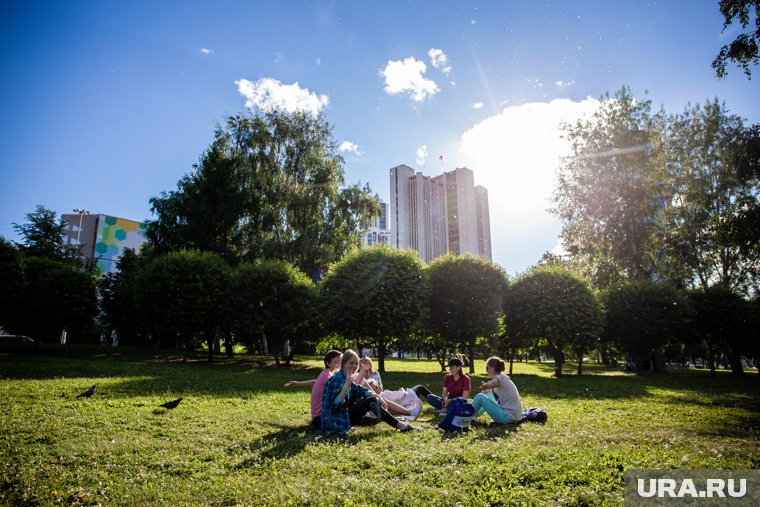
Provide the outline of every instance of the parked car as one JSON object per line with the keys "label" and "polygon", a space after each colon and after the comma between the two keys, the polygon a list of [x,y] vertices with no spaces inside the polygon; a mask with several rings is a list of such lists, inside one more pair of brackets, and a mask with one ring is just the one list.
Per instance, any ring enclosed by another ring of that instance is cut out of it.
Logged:
{"label": "parked car", "polygon": [[22,343],[26,343],[33,344],[34,340],[30,337],[21,335],[3,334],[0,337],[0,342],[3,342],[7,343],[11,342]]}

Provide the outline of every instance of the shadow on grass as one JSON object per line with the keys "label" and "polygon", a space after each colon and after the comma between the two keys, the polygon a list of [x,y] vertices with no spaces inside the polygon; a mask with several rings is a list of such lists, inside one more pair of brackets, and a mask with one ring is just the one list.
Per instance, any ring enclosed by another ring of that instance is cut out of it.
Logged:
{"label": "shadow on grass", "polygon": [[254,456],[243,460],[233,468],[238,469],[253,469],[270,460],[280,460],[294,458],[309,445],[327,444],[335,442],[350,448],[362,442],[366,442],[379,437],[383,431],[390,431],[390,427],[379,425],[370,431],[362,431],[355,427],[346,435],[336,435],[324,436],[316,433],[310,424],[298,426],[289,426],[278,424],[269,424],[268,426],[276,429],[265,434],[247,444],[230,448],[228,452],[232,454],[244,452],[256,454]]}

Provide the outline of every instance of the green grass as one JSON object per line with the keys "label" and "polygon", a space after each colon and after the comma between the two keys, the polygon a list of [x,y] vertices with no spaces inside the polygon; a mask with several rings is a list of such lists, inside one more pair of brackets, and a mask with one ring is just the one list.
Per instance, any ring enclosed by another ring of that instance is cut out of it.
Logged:
{"label": "green grass", "polygon": [[[432,428],[433,422],[418,423],[428,431],[401,434],[384,425],[356,428],[346,437],[320,437],[308,430],[309,391],[281,389],[284,380],[314,378],[320,370],[320,358],[299,361],[292,369],[278,369],[262,358],[244,357],[207,365],[200,356],[185,363],[176,357],[125,348],[71,347],[65,358],[63,349],[49,346],[36,355],[0,348],[0,505],[414,505],[622,505],[624,471],[629,468],[760,468],[760,379],[756,373],[737,379],[723,371],[715,380],[705,371],[673,369],[667,374],[639,377],[589,364],[588,375],[552,378],[553,364],[516,363],[513,379],[521,392],[524,406],[544,406],[550,415],[547,425],[525,424],[519,427],[476,427],[467,434],[442,434]],[[387,360],[384,381],[388,389],[425,383],[437,389],[442,380],[436,361]],[[186,400],[173,412],[158,408],[158,404],[182,395]],[[75,399],[75,395],[96,383],[98,392],[90,399]]]}

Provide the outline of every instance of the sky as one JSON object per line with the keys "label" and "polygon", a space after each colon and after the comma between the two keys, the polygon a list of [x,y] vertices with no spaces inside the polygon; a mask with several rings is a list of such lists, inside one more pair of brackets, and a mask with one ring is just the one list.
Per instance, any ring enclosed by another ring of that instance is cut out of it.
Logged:
{"label": "sky", "polygon": [[151,218],[149,199],[175,189],[178,180],[190,171],[211,142],[215,126],[227,116],[255,108],[283,107],[325,114],[344,159],[345,182],[366,184],[387,203],[390,198],[389,169],[403,163],[429,176],[467,166],[489,193],[493,260],[511,275],[525,271],[547,251],[560,252],[561,222],[548,212],[560,157],[569,153],[559,126],[594,112],[602,96],[628,86],[636,97],[651,99],[654,109],[678,114],[688,106],[718,97],[731,112],[754,124],[760,121],[760,68],[752,81],[730,63],[727,78],[719,81],[710,65],[717,52],[741,32],[738,23],[724,28],[717,0],[633,1],[628,0],[506,1],[216,1],[4,0],[0,5],[0,236],[18,241],[12,223],[23,223],[39,203],[61,215],[77,208],[138,221]]}

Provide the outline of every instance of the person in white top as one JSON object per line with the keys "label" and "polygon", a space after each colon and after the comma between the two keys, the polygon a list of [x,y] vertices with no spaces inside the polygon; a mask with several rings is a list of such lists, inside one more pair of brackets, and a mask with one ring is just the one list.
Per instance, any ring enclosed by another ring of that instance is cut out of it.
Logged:
{"label": "person in white top", "polygon": [[486,372],[490,380],[481,384],[479,393],[472,401],[477,417],[485,412],[498,424],[507,424],[517,422],[522,418],[522,408],[519,393],[515,385],[508,376],[503,373],[505,369],[505,363],[501,358],[494,356],[487,360],[486,367]]}

